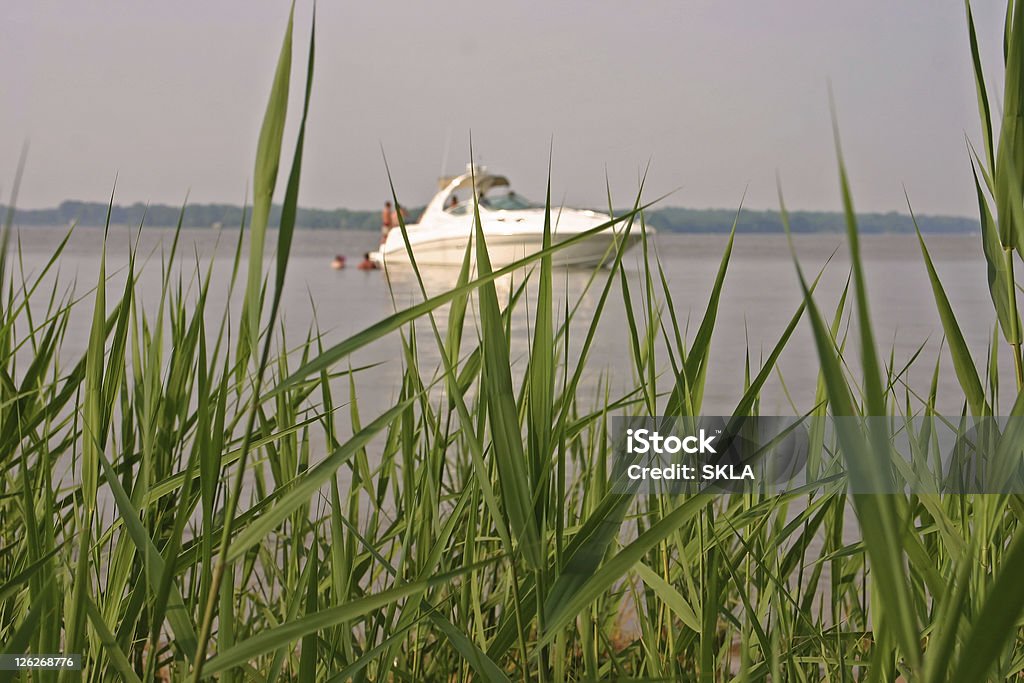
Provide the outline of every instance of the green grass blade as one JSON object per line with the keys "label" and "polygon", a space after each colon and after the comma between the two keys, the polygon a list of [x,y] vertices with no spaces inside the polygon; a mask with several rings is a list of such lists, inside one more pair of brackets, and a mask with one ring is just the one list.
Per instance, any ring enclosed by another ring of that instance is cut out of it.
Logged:
{"label": "green grass blade", "polygon": [[[165,567],[164,561],[141,521],[138,509],[133,505],[112,468],[103,455],[99,453],[99,462],[107,479],[107,483],[131,539],[149,567],[143,574],[151,584],[150,588],[155,593],[161,589],[159,582]],[[176,642],[184,654],[191,659],[195,656],[197,645],[196,631],[179,589],[173,583],[169,588],[167,618],[175,637]]]}
{"label": "green grass blade", "polygon": [[1012,252],[1003,249],[999,240],[998,227],[995,222],[983,193],[980,182],[972,164],[978,201],[983,250],[987,265],[989,291],[992,299],[1003,336],[1011,344],[1020,344],[1022,338],[1021,325],[1016,305],[1016,298],[1014,289],[1012,264],[1007,261],[1012,259]]}
{"label": "green grass blade", "polygon": [[[518,548],[531,568],[540,569],[545,561],[533,512],[533,489],[527,468],[520,430],[519,419],[512,384],[508,343],[494,283],[490,281],[481,286],[478,294],[482,329],[483,372],[480,389],[486,402],[491,431],[493,449],[505,511],[509,519],[509,525],[518,541]],[[477,270],[483,278],[492,272],[479,213],[479,205],[474,201],[476,257]]]}
{"label": "green grass blade", "polygon": [[1019,639],[1019,620],[1024,609],[1024,583],[1019,579],[1024,573],[1024,534],[1018,533],[1004,558],[995,579],[988,589],[984,602],[967,639],[962,646],[959,662],[950,680],[953,683],[971,683],[988,679],[993,666],[999,659],[1008,643]]}
{"label": "green grass blade", "polygon": [[687,499],[608,560],[578,587],[571,590],[564,596],[558,595],[553,587],[549,599],[556,607],[548,614],[545,632],[541,634],[538,646],[550,645],[563,629],[583,610],[629,572],[653,548],[670,537],[680,526],[694,517],[713,499],[708,496],[698,494]]}
{"label": "green grass blade", "polygon": [[[893,495],[855,494],[853,498],[874,577],[871,587],[882,596],[880,622],[884,634],[890,628],[912,670],[917,670],[920,654],[916,616],[909,591],[900,539],[902,528]],[[859,415],[837,357],[835,344],[816,306],[793,249],[793,258],[811,322],[823,376],[836,420],[836,431],[851,477],[878,492],[892,491],[889,443],[884,434],[874,429],[869,437],[848,418]],[[860,330],[865,379],[866,409],[871,416],[885,416],[885,406],[867,308],[865,279],[860,258],[858,234],[837,135],[837,154],[839,158],[841,185],[846,213],[859,321],[866,329]],[[779,196],[782,221],[789,235],[789,222],[780,187]]]}
{"label": "green grass blade", "polygon": [[985,400],[984,391],[973,360],[944,288],[936,271],[921,233],[917,229],[917,235],[938,311],[953,362],[954,370],[972,413],[977,416],[990,414],[990,410]]}
{"label": "green grass blade", "polygon": [[239,339],[240,344],[245,344],[239,350],[243,357],[256,354],[260,324],[263,274],[263,261],[267,228],[278,172],[288,101],[292,51],[293,7],[290,14],[260,132],[254,171],[253,198],[253,208],[250,229],[250,249],[242,318],[242,332]]}
{"label": "green grass blade", "polygon": [[980,55],[973,14],[969,0],[965,4],[967,17],[969,38],[973,70],[975,80],[979,111],[982,128],[984,149],[990,173],[994,172],[995,162],[993,147],[992,118]]}
{"label": "green grass blade", "polygon": [[428,614],[430,619],[445,635],[456,650],[484,680],[500,683],[511,683],[504,671],[479,648],[456,626],[439,612],[432,609]]}

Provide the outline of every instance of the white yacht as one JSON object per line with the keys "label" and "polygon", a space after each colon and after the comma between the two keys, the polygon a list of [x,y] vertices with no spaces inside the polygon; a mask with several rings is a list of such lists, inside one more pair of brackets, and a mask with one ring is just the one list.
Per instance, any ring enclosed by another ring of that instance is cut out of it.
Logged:
{"label": "white yacht", "polygon": [[[493,268],[503,267],[542,249],[545,208],[528,202],[510,188],[508,178],[490,174],[481,166],[472,166],[462,175],[440,179],[440,190],[426,207],[418,223],[406,226],[416,264],[431,265],[460,265],[463,261],[468,243],[474,233],[474,188],[478,197],[481,223],[490,262]],[[614,258],[616,237],[624,232],[624,226],[617,224],[553,253],[552,264],[562,266],[595,266],[609,262]],[[588,210],[551,207],[552,242],[556,244],[609,221],[609,215]],[[377,252],[371,253],[370,258],[380,265],[409,263],[408,251],[400,228],[393,228]],[[621,248],[629,248],[639,240],[639,227],[635,226]]]}

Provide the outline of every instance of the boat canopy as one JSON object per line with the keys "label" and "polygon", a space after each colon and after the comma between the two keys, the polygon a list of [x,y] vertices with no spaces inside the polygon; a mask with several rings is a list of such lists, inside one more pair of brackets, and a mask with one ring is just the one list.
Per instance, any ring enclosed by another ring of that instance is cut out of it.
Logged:
{"label": "boat canopy", "polygon": [[449,195],[453,192],[464,191],[473,187],[475,178],[475,184],[478,194],[483,195],[491,189],[497,187],[507,187],[511,184],[505,176],[487,174],[486,167],[478,166],[467,169],[467,172],[457,176],[447,176],[439,179],[439,190]]}
{"label": "boat canopy", "polygon": [[492,189],[502,187],[506,188],[510,186],[508,179],[504,176],[488,174],[485,167],[477,165],[467,165],[467,171],[461,175],[444,177],[439,180],[439,191],[425,208],[423,216],[427,216],[444,211],[449,197],[456,193],[461,193],[461,198],[465,199],[473,195],[474,178],[477,194],[481,197]]}

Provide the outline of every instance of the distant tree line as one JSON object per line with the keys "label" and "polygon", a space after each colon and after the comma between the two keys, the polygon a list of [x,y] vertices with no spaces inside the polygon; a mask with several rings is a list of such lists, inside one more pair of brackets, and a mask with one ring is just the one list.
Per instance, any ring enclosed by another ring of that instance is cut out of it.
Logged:
{"label": "distant tree line", "polygon": [[[189,204],[183,208],[168,205],[135,203],[130,205],[114,205],[111,210],[111,225],[144,225],[162,227],[177,225],[181,214],[182,226],[190,228],[238,227],[242,221],[243,209],[237,205],[221,204]],[[736,215],[734,210],[666,207],[647,211],[645,215],[646,224],[664,232],[709,233],[728,233]],[[106,222],[108,206],[102,203],[74,201],[64,201],[57,208],[17,210],[15,221],[18,225],[61,226],[65,225],[102,226]],[[300,208],[297,214],[297,226],[310,229],[378,230],[380,226],[380,212],[342,209],[331,210]],[[838,233],[846,230],[843,213],[796,211],[790,214],[790,223],[794,233]],[[858,214],[858,224],[862,233],[913,233],[914,227],[909,215],[891,212]],[[979,231],[977,220],[962,216],[916,216],[921,230],[926,233],[966,233]],[[742,210],[736,229],[741,233],[780,233],[784,230],[778,212]],[[270,227],[277,227],[280,216],[280,205],[274,205],[270,218]],[[408,222],[416,222],[423,207],[409,209]]]}
{"label": "distant tree line", "polygon": [[[695,233],[729,233],[736,216],[735,210],[715,209],[692,209],[676,207],[665,207],[645,214],[645,222],[659,230]],[[832,212],[793,211],[789,213],[790,228],[795,233],[840,233],[846,231],[846,219],[844,213]],[[909,215],[891,212],[857,214],[859,231],[866,234],[901,233],[914,233],[914,221]],[[916,215],[918,225],[924,233],[968,233],[980,231],[977,219],[949,216]],[[775,211],[742,210],[737,223],[737,233],[784,233],[781,215]]]}
{"label": "distant tree line", "polygon": [[[136,203],[129,205],[114,205],[110,209],[110,223],[116,225],[145,225],[159,227],[177,226],[180,216],[183,227],[192,228],[239,227],[243,216],[243,207],[227,204],[188,204],[183,208],[169,205]],[[17,209],[15,223],[22,225],[37,225],[58,226],[75,224],[85,226],[103,226],[106,221],[109,205],[96,202],[64,201],[58,207],[45,209]],[[380,211],[355,211],[344,209],[329,210],[300,208],[297,213],[297,224],[303,228],[326,229],[380,230]],[[269,220],[271,227],[278,227],[282,206],[274,204]],[[410,211],[410,217],[419,215],[419,211]],[[246,211],[247,223],[252,209]]]}

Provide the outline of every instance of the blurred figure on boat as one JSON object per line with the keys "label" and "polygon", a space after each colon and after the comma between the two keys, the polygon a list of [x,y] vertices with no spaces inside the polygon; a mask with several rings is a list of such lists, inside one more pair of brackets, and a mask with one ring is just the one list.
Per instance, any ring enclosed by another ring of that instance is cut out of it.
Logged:
{"label": "blurred figure on boat", "polygon": [[338,254],[334,258],[330,266],[334,269],[339,270],[344,268],[346,264],[346,259],[344,255]]}
{"label": "blurred figure on boat", "polygon": [[457,196],[453,193],[450,197],[447,203],[446,209],[453,209],[458,206],[458,200]]}
{"label": "blurred figure on boat", "polygon": [[[399,225],[399,214],[392,205],[391,201],[386,201],[381,216],[382,223],[381,232],[381,244],[385,243],[389,232]],[[403,220],[408,216],[403,206],[399,208]]]}
{"label": "blurred figure on boat", "polygon": [[384,244],[391,229],[397,225],[397,215],[390,201],[386,201],[381,216],[381,244]]}
{"label": "blurred figure on boat", "polygon": [[363,261],[360,262],[357,267],[360,270],[372,270],[377,269],[378,266],[370,259],[370,254],[365,252],[364,256]]}

